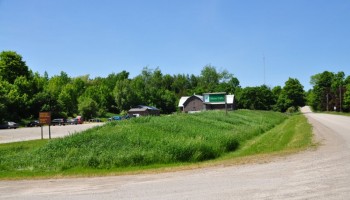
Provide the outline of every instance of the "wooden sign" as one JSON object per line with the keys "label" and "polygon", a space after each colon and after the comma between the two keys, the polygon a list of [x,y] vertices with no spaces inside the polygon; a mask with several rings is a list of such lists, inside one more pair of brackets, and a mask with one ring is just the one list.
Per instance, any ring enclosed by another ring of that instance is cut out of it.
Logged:
{"label": "wooden sign", "polygon": [[51,112],[40,112],[39,115],[39,120],[40,124],[45,124],[49,125],[51,122]]}

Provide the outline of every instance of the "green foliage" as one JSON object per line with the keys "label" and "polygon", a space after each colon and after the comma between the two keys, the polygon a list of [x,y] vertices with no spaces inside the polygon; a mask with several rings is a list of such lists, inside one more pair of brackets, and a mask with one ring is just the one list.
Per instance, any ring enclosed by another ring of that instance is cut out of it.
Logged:
{"label": "green foliage", "polygon": [[176,111],[175,106],[176,106],[175,102],[177,102],[177,98],[175,94],[172,92],[168,90],[163,90],[160,96],[161,101],[159,102],[161,110],[165,113],[171,113]]}
{"label": "green foliage", "polygon": [[289,78],[288,82],[287,80],[285,84],[285,85],[281,91],[279,96],[277,102],[276,106],[279,111],[284,112],[291,107],[294,107],[295,110],[305,105],[305,95],[303,87],[297,79]]}
{"label": "green foliage", "polygon": [[198,88],[197,92],[198,94],[211,92],[221,92],[234,93],[237,87],[238,88],[239,86],[239,80],[236,78],[226,70],[219,72],[218,72],[214,66],[208,65],[202,69],[201,74],[198,80]]}
{"label": "green foliage", "polygon": [[[191,92],[190,90],[197,87],[197,77],[193,75],[192,74],[191,78],[183,74],[177,74],[179,75],[174,75],[172,84],[171,85],[172,90],[176,93],[178,98],[179,98],[182,96],[186,96],[190,94],[191,94]],[[191,85],[192,84],[194,85]]]}
{"label": "green foliage", "polygon": [[[297,107],[305,104],[303,86],[295,79],[289,79],[283,89],[279,85],[272,89],[266,86],[251,87],[241,88],[239,80],[226,70],[219,71],[216,67],[209,65],[204,66],[199,76],[191,74],[179,74],[175,75],[163,74],[159,68],[153,69],[145,67],[137,77],[129,78],[129,72],[124,71],[110,74],[106,77],[97,77],[92,79],[87,75],[71,78],[64,72],[50,77],[46,72],[42,75],[30,71],[20,55],[15,52],[4,51],[0,55],[0,95],[0,109],[1,113],[0,120],[19,120],[31,118],[37,119],[39,111],[51,111],[53,117],[70,117],[78,115],[88,114],[87,119],[91,116],[100,117],[107,113],[118,113],[140,105],[146,105],[158,107],[163,115],[176,112],[180,97],[196,94],[200,95],[209,92],[224,92],[236,95],[236,108],[241,108],[259,110],[269,110],[284,111],[292,106]],[[337,73],[323,72],[312,77],[313,89],[306,94],[308,103],[318,110],[324,110],[328,107],[346,110],[350,109],[348,89],[345,85],[350,84],[350,77],[345,78],[345,74],[341,72]],[[329,100],[327,106],[326,95]],[[88,109],[90,103],[93,107]]]}
{"label": "green foliage", "polygon": [[63,88],[58,97],[58,99],[57,101],[61,108],[65,108],[67,111],[68,116],[72,116],[77,113],[78,109],[77,110],[78,99],[78,95],[77,97],[78,92],[76,90],[77,88],[71,83],[67,83]]}
{"label": "green foliage", "polygon": [[108,123],[101,127],[96,127],[81,133],[73,134],[64,138],[54,139],[38,148],[19,148],[13,149],[0,146],[0,172],[3,174],[12,172],[21,173],[63,172],[68,170],[81,169],[110,169],[151,165],[158,164],[170,164],[188,162],[197,162],[217,158],[230,152],[236,151],[243,143],[258,136],[271,129],[285,120],[286,116],[282,114],[272,112],[240,110],[236,112],[229,112],[227,116],[223,111],[204,112],[190,115],[178,114],[170,116],[133,118],[129,120]]}
{"label": "green foliage", "polygon": [[335,106],[337,111],[342,111],[346,110],[349,111],[349,104],[346,98],[348,89],[347,85],[350,79],[349,75],[345,80],[345,73],[341,72],[335,73],[327,71],[322,72],[311,77],[311,84],[313,85],[313,89],[309,93],[308,103],[312,106],[314,110],[321,111],[333,110]]}
{"label": "green foliage", "polygon": [[274,86],[276,87],[272,88],[272,92],[274,96],[275,100],[276,103],[279,97],[282,92],[282,87],[280,86]]}
{"label": "green foliage", "polygon": [[296,113],[298,110],[296,107],[292,106],[293,107],[289,107],[286,111],[286,113],[291,114]]}
{"label": "green foliage", "polygon": [[107,86],[109,88],[114,88],[117,82],[120,81],[129,79],[129,72],[128,72],[124,70],[123,71],[117,74],[113,73],[108,75],[104,80],[103,78],[103,84]]}
{"label": "green foliage", "polygon": [[5,120],[5,117],[9,115],[7,108],[7,107],[9,104],[9,100],[7,96],[7,91],[9,90],[10,86],[10,84],[6,81],[1,81],[0,79],[0,114],[1,112],[0,119],[0,123]]}
{"label": "green foliage", "polygon": [[27,111],[32,107],[31,100],[35,94],[38,90],[35,84],[35,77],[32,73],[28,68],[20,55],[15,52],[9,51],[4,51],[0,53],[0,83],[1,87],[0,92],[0,110],[1,112],[0,121],[7,120],[18,120],[24,117],[30,116],[30,112]]}
{"label": "green foliage", "polygon": [[202,69],[200,79],[200,84],[206,91],[210,92],[214,92],[216,91],[216,87],[219,83],[220,79],[220,75],[217,71],[216,68],[210,65],[207,65]]}
{"label": "green foliage", "polygon": [[87,119],[90,119],[95,117],[98,116],[99,109],[97,103],[92,98],[88,97],[82,97],[84,96],[80,97],[78,101],[79,101],[78,107],[79,113]]}
{"label": "green foliage", "polygon": [[137,97],[132,87],[130,79],[126,79],[122,80],[118,80],[115,85],[115,87],[113,93],[116,105],[116,108],[120,111],[124,110],[128,110],[137,103]]}
{"label": "green foliage", "polygon": [[349,82],[346,86],[346,91],[344,95],[344,108],[348,110],[350,109],[350,84]]}
{"label": "green foliage", "polygon": [[29,79],[30,73],[25,63],[22,59],[22,56],[12,51],[4,51],[0,53],[0,75],[1,79],[7,81],[11,84],[15,82],[16,78],[22,76]]}
{"label": "green foliage", "polygon": [[275,103],[275,98],[270,88],[265,85],[261,85],[263,86],[255,87],[247,87],[240,90],[239,91],[237,95],[237,99],[239,108],[249,109],[256,110],[271,110],[273,106]]}

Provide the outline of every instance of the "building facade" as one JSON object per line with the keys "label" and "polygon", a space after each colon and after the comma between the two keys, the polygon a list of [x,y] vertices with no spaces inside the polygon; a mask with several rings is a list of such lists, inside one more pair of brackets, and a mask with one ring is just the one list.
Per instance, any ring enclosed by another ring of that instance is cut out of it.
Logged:
{"label": "building facade", "polygon": [[199,112],[205,110],[225,110],[227,107],[227,110],[234,110],[234,95],[225,95],[226,100],[226,104],[225,106],[225,102],[206,102],[203,96],[198,95],[195,95],[191,96],[185,96],[180,99],[178,106],[181,111],[187,113],[195,112]]}
{"label": "building facade", "polygon": [[202,111],[204,108],[203,100],[203,96],[198,95],[194,95],[192,96],[182,97],[179,102],[179,108],[180,108],[182,112],[195,112]]}

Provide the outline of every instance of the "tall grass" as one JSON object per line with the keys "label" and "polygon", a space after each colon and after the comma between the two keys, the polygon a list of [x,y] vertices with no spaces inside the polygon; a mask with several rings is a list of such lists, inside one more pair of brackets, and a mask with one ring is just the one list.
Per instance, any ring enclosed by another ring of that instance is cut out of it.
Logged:
{"label": "tall grass", "polygon": [[77,169],[108,169],[159,164],[164,164],[202,161],[217,158],[229,152],[235,151],[244,142],[258,136],[283,122],[288,117],[280,113],[257,111],[239,110],[241,111],[229,112],[227,116],[223,111],[211,111],[193,114],[177,114],[169,116],[155,117],[143,117],[122,121],[110,122],[103,126],[94,128],[81,133],[73,134],[64,138],[56,139],[31,147],[25,147],[24,143],[5,145],[0,145],[0,172],[39,172],[43,173],[62,172]]}

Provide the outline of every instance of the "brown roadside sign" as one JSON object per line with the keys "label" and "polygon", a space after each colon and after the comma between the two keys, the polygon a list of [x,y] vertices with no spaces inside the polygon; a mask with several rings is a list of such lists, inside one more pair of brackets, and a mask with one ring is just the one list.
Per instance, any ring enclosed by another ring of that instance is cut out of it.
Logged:
{"label": "brown roadside sign", "polygon": [[45,124],[49,125],[51,122],[51,112],[40,112],[39,115],[39,120],[40,124]]}

